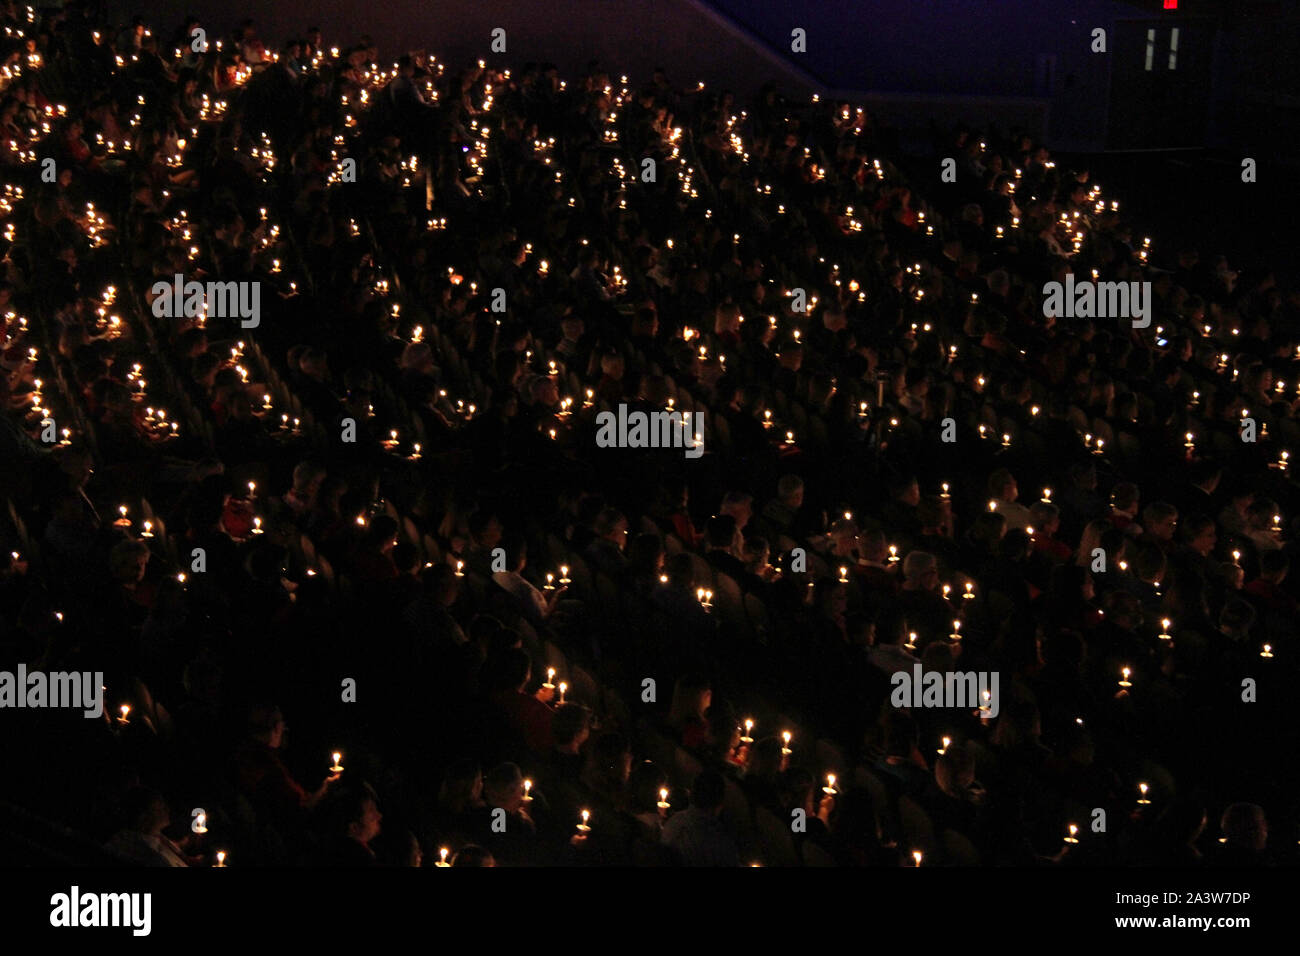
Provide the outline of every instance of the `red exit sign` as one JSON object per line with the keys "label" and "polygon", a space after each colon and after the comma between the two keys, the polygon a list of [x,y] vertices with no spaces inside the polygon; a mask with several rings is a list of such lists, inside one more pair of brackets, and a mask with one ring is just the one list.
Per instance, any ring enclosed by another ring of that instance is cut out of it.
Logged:
{"label": "red exit sign", "polygon": [[1163,0],[1163,8],[1167,10],[1177,10],[1178,6],[1178,0]]}

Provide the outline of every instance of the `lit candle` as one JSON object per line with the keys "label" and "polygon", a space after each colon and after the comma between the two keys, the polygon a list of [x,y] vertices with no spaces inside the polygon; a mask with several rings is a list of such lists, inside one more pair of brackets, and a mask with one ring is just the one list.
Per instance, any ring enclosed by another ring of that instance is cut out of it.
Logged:
{"label": "lit candle", "polygon": [[579,833],[584,835],[590,832],[591,828],[588,823],[590,812],[584,808],[581,812],[581,821],[576,828]]}
{"label": "lit candle", "polygon": [[897,546],[892,544],[889,547],[890,556],[888,560],[889,565],[896,564],[899,560],[897,552]]}
{"label": "lit candle", "polygon": [[532,802],[533,799],[530,792],[533,785],[532,779],[526,779],[522,782],[525,790],[524,801],[526,803]]}
{"label": "lit candle", "polygon": [[908,641],[904,646],[909,650],[914,651],[916,648],[917,636],[917,632],[909,632]]}
{"label": "lit candle", "polygon": [[1078,831],[1077,825],[1071,822],[1068,826],[1068,834],[1063,841],[1068,844],[1078,844],[1079,841],[1076,835]]}
{"label": "lit candle", "polygon": [[940,755],[944,755],[951,742],[951,738],[946,736],[942,737],[942,745],[936,752]]}
{"label": "lit candle", "polygon": [[1133,685],[1129,679],[1131,675],[1131,670],[1128,666],[1121,668],[1121,678],[1117,685],[1121,688],[1128,688]]}
{"label": "lit candle", "polygon": [[667,799],[670,791],[666,788],[661,788],[659,792],[659,800],[657,803],[657,808],[662,811],[666,811],[671,807]]}
{"label": "lit candle", "polygon": [[332,755],[333,761],[333,765],[329,768],[331,773],[335,773],[335,774],[343,772],[344,768],[341,764],[341,752],[334,752]]}
{"label": "lit candle", "polygon": [[1147,796],[1149,789],[1148,783],[1140,782],[1138,788],[1140,792],[1140,796],[1137,802],[1140,805],[1146,805],[1151,803],[1151,801]]}
{"label": "lit candle", "polygon": [[839,582],[847,584],[848,582],[848,566],[841,566],[839,570],[840,573]]}
{"label": "lit candle", "polygon": [[451,864],[446,861],[450,851],[448,847],[440,847],[440,860],[435,863],[435,867],[449,867]]}
{"label": "lit candle", "polygon": [[1239,566],[1240,556],[1241,558],[1241,552],[1238,550],[1233,550],[1232,554],[1233,558],[1233,566]]}
{"label": "lit candle", "polygon": [[226,864],[225,862],[227,855],[225,851],[218,851],[216,856],[217,861],[214,868],[225,868]]}
{"label": "lit candle", "polygon": [[1041,501],[1044,503],[1051,504],[1051,499],[1052,489],[1049,487],[1044,487],[1042,491],[1042,496]]}
{"label": "lit candle", "polygon": [[788,730],[782,732],[783,745],[782,752],[782,756],[789,756],[792,752],[789,746],[792,738],[792,733]]}
{"label": "lit candle", "polygon": [[563,682],[558,683],[559,700],[559,704],[563,704],[565,701],[565,694],[567,690],[567,684]]}
{"label": "lit candle", "polygon": [[551,591],[555,590],[554,582],[554,575],[550,573],[546,573],[546,583],[543,590],[547,591]]}
{"label": "lit candle", "polygon": [[959,642],[961,639],[960,628],[962,623],[960,619],[953,619],[953,630],[950,635],[950,639],[955,642]]}
{"label": "lit candle", "polygon": [[252,530],[252,534],[262,534],[263,531],[261,527],[262,521],[261,517],[254,517],[253,522],[254,526]]}
{"label": "lit candle", "polygon": [[923,853],[919,850],[914,850],[912,853],[915,867],[920,867],[923,859]]}
{"label": "lit candle", "polygon": [[547,673],[547,681],[542,686],[546,689],[554,689],[554,685],[553,681],[556,673],[556,668],[548,668]]}
{"label": "lit candle", "polygon": [[143,522],[141,537],[145,538],[149,538],[153,537],[152,528],[152,522],[147,520]]}
{"label": "lit candle", "polygon": [[456,569],[455,576],[460,577],[465,576],[463,570],[464,564],[463,560],[457,560],[456,565]]}
{"label": "lit candle", "polygon": [[973,584],[968,581],[965,585],[965,592],[963,595],[963,600],[973,600],[975,597]]}
{"label": "lit candle", "polygon": [[569,567],[565,565],[560,565],[560,575],[559,584],[563,586],[572,582],[568,575]]}
{"label": "lit candle", "polygon": [[1261,658],[1270,658],[1274,657],[1270,644],[1264,644],[1260,654]]}
{"label": "lit candle", "polygon": [[128,517],[128,507],[123,503],[119,508],[120,517],[114,522],[114,527],[130,527],[132,523]]}
{"label": "lit candle", "polygon": [[255,499],[256,485],[255,481],[248,481],[249,496],[250,500]]}
{"label": "lit candle", "polygon": [[129,704],[123,704],[120,708],[120,715],[117,719],[118,723],[125,725],[129,723],[129,715],[131,708]]}
{"label": "lit candle", "polygon": [[1171,636],[1169,633],[1169,629],[1171,625],[1171,620],[1167,618],[1161,620],[1162,631],[1160,638],[1164,640],[1170,640]]}
{"label": "lit candle", "polygon": [[747,717],[744,721],[744,733],[740,739],[741,745],[748,745],[753,744],[752,731],[755,724],[754,720]]}
{"label": "lit candle", "polygon": [[828,773],[826,778],[828,783],[823,788],[823,792],[830,796],[835,796],[838,792],[835,787],[837,776],[833,773]]}
{"label": "lit candle", "polygon": [[208,828],[206,826],[206,814],[200,813],[196,815],[193,832],[197,834],[204,834],[208,832]]}
{"label": "lit candle", "polygon": [[978,714],[981,720],[992,720],[991,699],[991,690],[984,690],[982,693],[982,702],[979,708]]}

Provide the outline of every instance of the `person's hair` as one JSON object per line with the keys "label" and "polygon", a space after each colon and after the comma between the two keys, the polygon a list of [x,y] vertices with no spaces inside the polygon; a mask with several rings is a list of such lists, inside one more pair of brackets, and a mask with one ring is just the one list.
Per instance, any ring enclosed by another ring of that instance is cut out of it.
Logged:
{"label": "person's hair", "polygon": [[1137,485],[1131,482],[1119,482],[1113,487],[1111,495],[1111,503],[1117,510],[1126,511],[1138,502],[1140,494]]}
{"label": "person's hair", "polygon": [[1263,551],[1259,556],[1260,573],[1264,576],[1272,576],[1285,573],[1289,568],[1289,559],[1285,552],[1278,550]]}
{"label": "person's hair", "polygon": [[917,517],[921,524],[923,529],[934,528],[940,525],[943,520],[943,506],[941,497],[931,495],[921,497],[917,510]]}
{"label": "person's hair", "polygon": [[678,679],[674,686],[669,718],[670,724],[679,724],[702,715],[704,695],[711,689],[711,683],[708,678],[700,674],[689,674]]}
{"label": "person's hair", "polygon": [[1000,499],[1007,487],[1015,481],[1013,476],[1009,469],[1001,468],[993,472],[988,479],[988,489],[989,493],[992,497]]}
{"label": "person's hair", "polygon": [[1059,519],[1059,509],[1053,503],[1038,501],[1030,507],[1031,520],[1036,528],[1040,530]]}
{"label": "person's hair", "polygon": [[567,745],[572,743],[582,732],[590,727],[590,711],[584,706],[574,702],[566,702],[558,707],[552,717],[552,735],[556,745]]}
{"label": "person's hair", "polygon": [[467,844],[456,852],[452,859],[451,867],[495,867],[495,860],[490,851],[476,844]]}
{"label": "person's hair", "polygon": [[1165,521],[1171,518],[1176,518],[1178,513],[1176,507],[1166,502],[1156,501],[1149,504],[1143,509],[1142,518],[1148,525]]}
{"label": "person's hair", "polygon": [[1257,617],[1255,609],[1245,600],[1238,598],[1232,598],[1226,602],[1219,616],[1220,627],[1229,629],[1235,632],[1242,633],[1248,632],[1253,626]]}
{"label": "person's hair", "polygon": [[1230,804],[1221,815],[1220,827],[1229,846],[1243,846],[1253,849],[1262,844],[1267,822],[1263,808],[1255,804],[1244,802]]}
{"label": "person's hair", "polygon": [[500,794],[507,789],[512,787],[518,782],[522,780],[522,773],[518,765],[512,762],[503,762],[488,772],[484,779],[485,792],[492,794]]}
{"label": "person's hair", "polygon": [[886,729],[886,752],[888,756],[909,758],[918,742],[918,729],[915,720],[909,715],[894,711],[888,717]]}
{"label": "person's hair", "polygon": [[725,794],[726,782],[721,773],[712,769],[705,769],[695,777],[691,791],[691,802],[693,806],[703,810],[710,811],[716,810],[722,807],[725,801]]}
{"label": "person's hair", "polygon": [[473,797],[474,784],[481,774],[480,764],[474,760],[462,760],[451,765],[446,771],[439,790],[438,799],[439,806],[453,813],[458,813],[467,809]]}
{"label": "person's hair", "polygon": [[150,552],[148,547],[144,543],[134,540],[124,540],[115,545],[110,553],[109,560],[110,572],[115,580],[133,580],[136,572],[136,564],[140,556],[149,556]]}
{"label": "person's hair", "polygon": [[1155,580],[1166,570],[1167,560],[1162,550],[1154,544],[1140,547],[1134,562],[1134,569],[1139,578]]}
{"label": "person's hair", "polygon": [[[507,647],[498,650],[496,671],[498,676],[497,688],[503,690],[516,690],[526,681],[532,670],[532,662],[528,653],[520,647]],[[489,640],[505,629],[500,627],[489,633]]]}
{"label": "person's hair", "polygon": [[614,508],[605,508],[598,513],[591,528],[598,537],[605,537],[612,533],[625,518],[622,512]]}
{"label": "person's hair", "polygon": [[904,576],[908,582],[917,582],[931,569],[937,566],[936,558],[932,553],[920,551],[912,551],[907,554],[903,562]]}
{"label": "person's hair", "polygon": [[352,824],[361,821],[365,814],[367,802],[378,805],[377,794],[368,786],[349,787],[331,794],[327,816],[331,823],[331,828],[336,834],[344,835]]}
{"label": "person's hair", "polygon": [[1215,519],[1203,514],[1197,514],[1190,517],[1183,522],[1183,531],[1187,541],[1192,541],[1204,534],[1207,530],[1215,527]]}
{"label": "person's hair", "polygon": [[803,489],[804,483],[800,476],[793,474],[786,474],[781,477],[778,482],[777,489],[779,497],[783,499],[789,498],[793,496]]}
{"label": "person's hair", "polygon": [[706,529],[709,544],[711,548],[720,549],[729,549],[733,543],[736,529],[736,519],[730,515],[719,515],[709,519]]}
{"label": "person's hair", "polygon": [[293,488],[297,491],[303,491],[317,478],[323,479],[327,475],[327,470],[320,462],[305,460],[296,465],[293,472]]}
{"label": "person's hair", "polygon": [[141,832],[146,832],[155,826],[167,808],[165,797],[160,791],[147,786],[137,786],[128,791],[122,802],[121,813],[123,820],[131,829]]}

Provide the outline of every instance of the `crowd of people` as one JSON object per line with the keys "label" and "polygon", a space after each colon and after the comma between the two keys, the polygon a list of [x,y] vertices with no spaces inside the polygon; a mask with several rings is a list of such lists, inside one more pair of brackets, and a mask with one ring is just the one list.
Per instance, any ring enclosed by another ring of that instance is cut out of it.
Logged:
{"label": "crowd of people", "polygon": [[[415,49],[384,65],[370,39],[323,38],[314,27],[270,50],[247,20],[231,35],[196,20],[115,28],[79,1],[42,16],[9,0],[0,83],[1,366],[0,665],[104,674],[105,712],[2,709],[5,817],[39,861],[222,865],[1259,865],[1289,861],[1298,820],[1287,692],[1297,668],[1294,507],[1288,448],[1299,448],[1300,328],[1295,293],[1218,255],[1153,246],[1085,167],[1012,130],[954,129],[925,156],[903,156],[890,129],[848,101],[790,101],[770,86],[742,96],[672,76],[626,77],[596,61],[580,77],[496,56],[462,67]],[[1070,275],[1153,285],[1153,322],[1044,316],[1043,285]],[[703,453],[598,445],[596,415],[623,406],[702,420]],[[998,706],[896,706],[892,677],[915,669],[998,674]],[[156,308],[174,276],[260,289],[260,314]]]}

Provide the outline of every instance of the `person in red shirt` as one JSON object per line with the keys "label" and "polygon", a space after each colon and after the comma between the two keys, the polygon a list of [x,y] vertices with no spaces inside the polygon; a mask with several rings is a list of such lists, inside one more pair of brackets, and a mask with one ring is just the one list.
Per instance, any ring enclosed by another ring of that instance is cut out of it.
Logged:
{"label": "person in red shirt", "polygon": [[[529,750],[540,756],[548,755],[554,746],[552,730],[553,711],[544,701],[525,692],[532,676],[532,664],[528,653],[517,647],[505,651],[501,660],[500,687],[491,697],[491,703],[511,731],[518,735]],[[554,691],[543,689],[537,693],[548,700]]]}
{"label": "person in red shirt", "polygon": [[264,814],[269,822],[280,825],[299,822],[302,813],[317,806],[342,774],[329,775],[314,791],[309,792],[293,778],[279,755],[288,727],[279,707],[259,705],[252,709],[248,723],[248,737],[235,756],[235,772],[237,786],[259,814]]}

